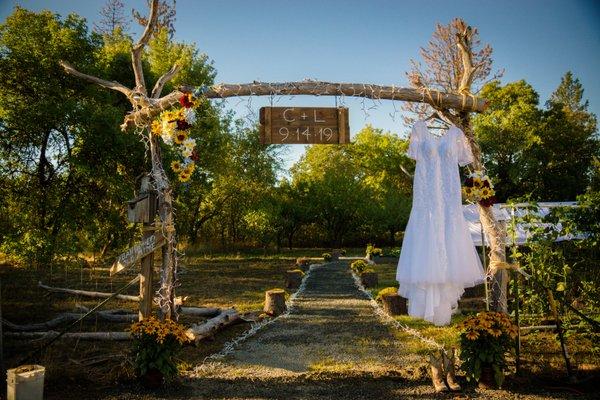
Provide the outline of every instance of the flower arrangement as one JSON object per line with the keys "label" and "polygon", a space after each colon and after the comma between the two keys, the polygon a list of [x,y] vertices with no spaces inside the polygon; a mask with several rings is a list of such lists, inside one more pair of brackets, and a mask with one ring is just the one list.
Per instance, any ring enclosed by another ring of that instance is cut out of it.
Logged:
{"label": "flower arrangement", "polygon": [[380,256],[383,254],[383,250],[380,248],[375,247],[374,245],[369,243],[367,246],[366,251],[366,253],[367,257],[372,256]]}
{"label": "flower arrangement", "polygon": [[368,265],[364,260],[357,260],[353,262],[352,262],[351,266],[350,266],[353,271],[357,274],[359,275],[367,269]]}
{"label": "flower arrangement", "polygon": [[518,328],[512,322],[507,314],[499,312],[491,312],[487,311],[468,318],[458,325],[460,332],[460,342],[461,348],[460,357],[463,363],[461,367],[466,373],[467,381],[472,379],[479,382],[485,378],[483,376],[492,372],[496,383],[500,388],[504,379],[504,372],[506,368],[505,355],[513,344],[512,340],[516,337]]}
{"label": "flower arrangement", "polygon": [[462,190],[463,196],[467,199],[480,204],[485,207],[489,207],[497,202],[493,185],[489,177],[480,171],[475,171],[466,178]]}
{"label": "flower arrangement", "polygon": [[133,337],[133,351],[135,355],[135,360],[136,370],[140,377],[159,376],[160,384],[162,383],[163,378],[169,379],[177,374],[177,367],[173,358],[182,345],[190,341],[183,326],[174,321],[169,319],[162,321],[152,316],[132,324],[129,329]]}
{"label": "flower arrangement", "polygon": [[196,140],[190,137],[190,130],[196,121],[196,115],[195,110],[200,104],[200,96],[208,89],[204,87],[199,87],[193,92],[184,93],[179,100],[181,108],[174,110],[167,110],[162,112],[158,118],[151,123],[151,131],[153,134],[161,137],[165,144],[176,146],[182,159],[171,162],[171,169],[178,175],[178,179],[182,182],[187,182],[191,177],[195,169],[195,163],[198,159],[196,147]]}

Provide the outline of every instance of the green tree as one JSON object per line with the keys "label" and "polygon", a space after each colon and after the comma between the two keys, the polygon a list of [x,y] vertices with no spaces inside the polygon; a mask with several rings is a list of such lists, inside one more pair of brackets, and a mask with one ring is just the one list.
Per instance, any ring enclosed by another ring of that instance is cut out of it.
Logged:
{"label": "green tree", "polygon": [[538,135],[540,123],[541,113],[538,108],[539,96],[531,86],[523,80],[501,86],[499,81],[493,81],[485,85],[480,92],[481,96],[489,100],[490,104],[486,112],[473,117],[474,132],[478,139],[481,146],[484,163],[489,175],[493,177],[498,198],[502,201],[515,196],[519,196],[537,189],[534,185],[535,181],[530,180],[530,168],[535,166],[529,158],[529,151],[540,139]]}
{"label": "green tree", "polygon": [[367,125],[357,133],[351,150],[355,161],[359,169],[359,176],[370,195],[371,201],[365,205],[369,221],[371,236],[370,240],[377,240],[379,235],[383,232],[387,232],[390,245],[395,245],[395,235],[404,228],[408,221],[412,200],[412,179],[411,172],[414,168],[414,162],[405,155],[408,143],[394,134]]}
{"label": "green tree", "polygon": [[[74,14],[62,19],[48,11],[36,13],[17,7],[0,27],[0,130],[1,172],[8,185],[6,203],[10,214],[9,229],[1,244],[4,250],[41,264],[49,263],[55,254],[81,250],[87,243],[96,241],[98,237],[93,228],[83,236],[81,227],[93,220],[92,225],[102,226],[121,217],[123,212],[116,210],[131,193],[115,183],[131,181],[141,168],[123,168],[124,164],[141,166],[143,152],[133,149],[134,138],[118,133],[118,120],[124,111],[119,101],[115,101],[113,96],[66,77],[57,62],[64,57],[76,62],[89,72],[97,69],[95,54],[102,44],[98,36],[89,36],[84,20]],[[123,240],[126,235],[112,234],[112,239]],[[107,206],[106,213],[98,213],[98,206]]]}

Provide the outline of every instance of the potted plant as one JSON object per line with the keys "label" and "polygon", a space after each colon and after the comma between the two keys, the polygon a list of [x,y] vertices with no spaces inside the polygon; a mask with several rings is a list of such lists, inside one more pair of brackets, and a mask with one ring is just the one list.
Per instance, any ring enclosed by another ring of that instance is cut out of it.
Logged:
{"label": "potted plant", "polygon": [[506,368],[505,355],[513,345],[513,340],[517,334],[517,327],[511,321],[508,315],[504,313],[487,311],[468,318],[458,325],[460,332],[460,344],[461,348],[460,357],[462,364],[461,368],[466,374],[467,381],[473,380],[479,383],[479,387],[486,388],[501,387],[504,379],[504,372]]}
{"label": "potted plant", "polygon": [[145,386],[149,388],[157,388],[163,385],[164,382],[172,379],[178,372],[174,357],[183,345],[191,340],[186,333],[186,329],[181,325],[174,321],[169,319],[163,321],[151,316],[133,324],[129,329],[133,337],[133,352],[135,356],[135,363],[136,371]]}
{"label": "potted plant", "polygon": [[325,262],[330,262],[332,259],[332,255],[329,253],[323,253],[322,256]]}
{"label": "potted plant", "polygon": [[373,244],[368,244],[366,250],[366,257],[369,261],[373,259],[373,257],[377,257],[382,256],[383,252],[384,251],[380,248],[375,247]]}

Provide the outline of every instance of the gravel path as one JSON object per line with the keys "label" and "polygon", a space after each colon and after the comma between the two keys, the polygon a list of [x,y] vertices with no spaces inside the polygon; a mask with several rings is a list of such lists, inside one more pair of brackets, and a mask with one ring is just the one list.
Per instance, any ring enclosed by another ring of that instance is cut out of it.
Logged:
{"label": "gravel path", "polygon": [[275,321],[242,343],[230,354],[217,362],[211,361],[197,368],[182,387],[151,393],[123,388],[104,394],[103,399],[133,399],[146,400],[169,399],[304,399],[308,400],[343,399],[353,400],[366,399],[538,399],[553,399],[570,398],[563,393],[544,393],[521,386],[509,388],[513,391],[481,391],[472,387],[463,393],[449,394],[435,394],[429,380],[426,363],[423,357],[408,353],[390,329],[377,318],[368,299],[356,288],[346,261],[315,266],[306,281],[305,290],[297,297],[294,310],[288,315]]}

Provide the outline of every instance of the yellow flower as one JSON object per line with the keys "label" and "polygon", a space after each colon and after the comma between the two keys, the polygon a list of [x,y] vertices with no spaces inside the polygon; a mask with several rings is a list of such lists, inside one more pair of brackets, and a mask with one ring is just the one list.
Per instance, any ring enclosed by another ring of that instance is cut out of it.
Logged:
{"label": "yellow flower", "polygon": [[151,132],[155,135],[160,135],[162,131],[162,122],[158,120],[154,120],[151,125]]}
{"label": "yellow flower", "polygon": [[470,187],[463,187],[463,194],[467,197],[468,197],[472,196],[473,192],[473,189]]}
{"label": "yellow flower", "polygon": [[185,169],[185,173],[189,174],[191,175],[195,169],[195,163],[192,162],[188,164]]}
{"label": "yellow flower", "polygon": [[478,177],[473,177],[473,186],[476,188],[478,188],[482,186],[482,182],[480,178]]}
{"label": "yellow flower", "polygon": [[191,176],[190,174],[185,174],[187,173],[183,172],[179,174],[179,179],[181,182],[185,182],[189,181],[189,180]]}
{"label": "yellow flower", "polygon": [[476,331],[470,331],[465,334],[467,335],[465,335],[468,340],[475,340],[479,337],[479,333]]}
{"label": "yellow flower", "polygon": [[174,135],[174,139],[175,143],[180,144],[184,142],[187,139],[188,135],[186,131],[176,131]]}
{"label": "yellow flower", "polygon": [[500,329],[491,329],[487,331],[491,336],[496,337],[496,338],[501,336],[502,332]]}
{"label": "yellow flower", "polygon": [[175,172],[177,173],[181,171],[181,163],[178,161],[172,161],[171,164],[171,169]]}
{"label": "yellow flower", "polygon": [[480,191],[481,197],[485,199],[491,196],[491,192],[490,191],[487,187],[484,187],[480,189]]}

